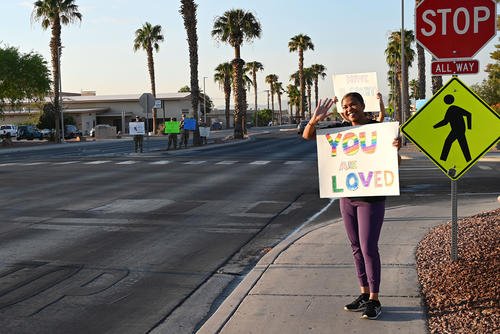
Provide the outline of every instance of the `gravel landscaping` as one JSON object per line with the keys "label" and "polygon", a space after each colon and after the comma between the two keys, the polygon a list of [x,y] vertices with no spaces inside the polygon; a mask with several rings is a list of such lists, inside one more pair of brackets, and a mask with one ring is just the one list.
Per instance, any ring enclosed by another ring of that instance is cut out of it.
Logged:
{"label": "gravel landscaping", "polygon": [[417,270],[428,313],[428,327],[430,333],[500,333],[500,209],[458,220],[458,260],[453,262],[450,255],[451,241],[451,222],[435,227],[422,239],[417,248]]}

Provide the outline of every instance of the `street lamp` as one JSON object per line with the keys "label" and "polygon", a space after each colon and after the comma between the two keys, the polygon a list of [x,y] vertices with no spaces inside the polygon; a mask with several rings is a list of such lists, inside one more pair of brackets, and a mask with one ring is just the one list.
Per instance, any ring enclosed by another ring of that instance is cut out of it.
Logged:
{"label": "street lamp", "polygon": [[206,127],[207,118],[206,120],[206,117],[207,112],[206,107],[206,96],[205,83],[205,79],[208,77],[203,77],[203,92],[204,96],[203,97],[204,113],[204,122]]}
{"label": "street lamp", "polygon": [[58,49],[58,60],[59,80],[59,105],[60,119],[61,127],[60,131],[61,135],[61,142],[64,142],[65,139],[64,134],[64,119],[62,103],[63,103],[62,93],[62,89],[61,68],[61,60],[62,48],[64,48],[64,46],[59,46]]}

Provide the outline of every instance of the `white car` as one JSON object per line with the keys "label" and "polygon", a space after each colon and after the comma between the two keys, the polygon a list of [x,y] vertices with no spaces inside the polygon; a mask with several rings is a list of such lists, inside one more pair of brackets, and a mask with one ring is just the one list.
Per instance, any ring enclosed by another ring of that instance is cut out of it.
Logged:
{"label": "white car", "polygon": [[10,125],[1,125],[0,128],[0,137],[8,137],[6,138],[12,137],[16,137],[17,135],[17,127],[16,125],[12,125],[8,124]]}

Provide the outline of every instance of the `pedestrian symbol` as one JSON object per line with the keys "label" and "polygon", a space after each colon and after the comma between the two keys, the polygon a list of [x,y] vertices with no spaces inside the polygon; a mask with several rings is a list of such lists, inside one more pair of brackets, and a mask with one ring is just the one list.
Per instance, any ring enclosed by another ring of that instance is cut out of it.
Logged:
{"label": "pedestrian symbol", "polygon": [[500,140],[500,116],[494,111],[462,82],[457,78],[453,78],[443,87],[400,128],[405,136],[414,143],[451,179],[456,180],[470,168],[496,143]]}
{"label": "pedestrian symbol", "polygon": [[[434,128],[438,128],[450,124],[451,130],[445,141],[440,158],[441,160],[446,161],[452,145],[454,141],[458,141],[467,162],[471,160],[470,152],[468,146],[465,133],[466,129],[465,126],[464,117],[467,117],[467,129],[471,130],[471,113],[455,105],[451,105],[447,110],[443,120],[434,125]],[[444,97],[444,102],[449,105],[454,102],[454,95],[449,94]]]}

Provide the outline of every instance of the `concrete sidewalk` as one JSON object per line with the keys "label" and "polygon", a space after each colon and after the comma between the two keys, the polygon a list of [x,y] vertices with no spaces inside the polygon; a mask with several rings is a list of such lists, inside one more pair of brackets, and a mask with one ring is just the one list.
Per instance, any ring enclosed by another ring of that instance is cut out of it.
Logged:
{"label": "concrete sidewalk", "polygon": [[[372,334],[403,333],[413,334],[427,333],[426,317],[416,271],[415,253],[418,243],[433,226],[443,224],[451,220],[451,207],[450,198],[423,206],[409,205],[387,208],[379,244],[382,263],[382,281],[380,291],[380,300],[382,304],[382,314],[376,321],[360,319],[361,312],[345,312],[343,306],[359,296],[359,288],[350,248],[341,219],[319,226],[305,228],[291,235],[267,253],[196,333],[203,334],[222,333],[226,334],[243,333],[267,334],[340,333],[368,333]],[[458,214],[460,218],[495,209],[499,206],[496,195],[458,197]],[[402,159],[427,159],[423,154],[411,147],[401,149]],[[484,159],[500,161],[500,157],[497,152],[492,152]]]}
{"label": "concrete sidewalk", "polygon": [[[450,201],[442,201],[424,207],[410,205],[386,209],[386,216],[379,244],[382,262],[382,280],[380,298],[382,305],[382,314],[376,321],[360,319],[361,313],[344,311],[342,307],[360,294],[350,249],[341,221],[337,221],[312,229],[306,229],[291,236],[272,249],[245,278],[200,329],[198,334],[229,333],[288,333],[371,333],[407,333],[412,334],[427,333],[426,317],[415,267],[415,252],[417,244],[432,227],[451,220]],[[499,208],[495,195],[487,198],[465,198],[458,203],[459,218]]]}

